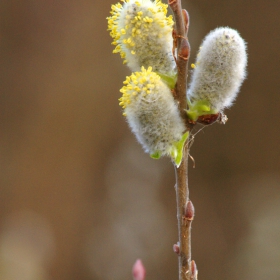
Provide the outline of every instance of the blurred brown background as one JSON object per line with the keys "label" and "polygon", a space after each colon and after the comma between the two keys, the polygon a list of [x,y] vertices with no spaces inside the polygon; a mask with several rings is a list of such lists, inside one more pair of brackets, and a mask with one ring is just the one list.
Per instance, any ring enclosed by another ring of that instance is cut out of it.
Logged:
{"label": "blurred brown background", "polygon": [[[130,72],[122,63],[120,57],[112,54],[113,47],[107,29],[106,18],[114,1],[108,0],[99,1],[3,0],[0,4],[0,99],[0,280],[118,280],[131,279],[131,267],[137,258],[141,258],[147,269],[147,279],[169,280],[177,278],[177,259],[172,250],[172,245],[177,242],[177,234],[173,166],[167,158],[156,162],[144,154],[128,128],[118,104],[122,82]],[[264,1],[220,0],[182,0],[184,8],[190,12],[191,21],[189,38],[192,46],[191,63],[202,39],[211,30],[219,26],[229,26],[238,30],[248,43],[249,60],[248,75],[235,106],[226,112],[230,121],[224,126],[215,124],[197,135],[191,153],[196,162],[196,169],[190,168],[190,190],[196,213],[192,231],[193,257],[197,262],[200,279],[255,279],[280,279],[280,186],[279,87],[280,35],[279,0]]]}

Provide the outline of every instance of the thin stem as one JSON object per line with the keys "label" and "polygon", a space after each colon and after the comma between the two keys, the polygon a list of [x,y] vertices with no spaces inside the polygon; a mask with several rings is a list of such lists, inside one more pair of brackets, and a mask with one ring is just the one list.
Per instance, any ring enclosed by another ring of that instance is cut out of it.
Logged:
{"label": "thin stem", "polygon": [[182,162],[179,168],[175,167],[176,181],[176,189],[177,211],[178,226],[179,236],[179,252],[178,256],[179,264],[179,280],[189,280],[191,276],[190,268],[191,256],[191,220],[186,219],[185,213],[186,205],[188,200],[189,194],[187,179],[188,174],[187,173],[187,166],[188,164],[186,156],[182,161]]}
{"label": "thin stem", "polygon": [[186,119],[186,114],[184,110],[187,108],[186,96],[187,82],[187,77],[188,75],[187,68],[190,49],[189,43],[187,38],[188,24],[188,15],[186,11],[181,9],[181,0],[169,0],[169,5],[173,12],[175,21],[175,31],[174,38],[175,44],[177,48],[177,57],[176,61],[177,65],[178,73],[177,83],[175,88],[176,92],[176,98],[179,103],[179,108],[181,112],[183,118]]}
{"label": "thin stem", "polygon": [[[188,183],[188,146],[186,145],[184,152],[183,159],[178,169],[175,165],[176,183],[177,216],[178,221],[179,241],[179,250],[178,254],[179,264],[179,280],[187,280],[194,279],[191,267],[191,224],[194,212],[189,209],[193,209],[193,205],[190,207]],[[187,36],[189,18],[187,12],[181,8],[181,0],[169,0],[168,3],[173,12],[175,21],[175,29],[173,35],[177,49],[177,58],[176,60],[178,72],[178,77],[175,89],[175,97],[178,102],[179,109],[182,117],[185,121],[187,130],[191,130],[191,126],[188,121],[185,110],[187,109],[186,95],[188,70],[187,72],[189,53],[190,55],[190,48]]]}

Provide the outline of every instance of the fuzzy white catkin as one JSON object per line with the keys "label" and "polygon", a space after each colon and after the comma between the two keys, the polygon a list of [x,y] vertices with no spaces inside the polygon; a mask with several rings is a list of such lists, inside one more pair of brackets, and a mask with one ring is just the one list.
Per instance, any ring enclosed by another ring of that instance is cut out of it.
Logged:
{"label": "fuzzy white catkin", "polygon": [[124,94],[120,99],[120,104],[124,109],[124,113],[131,128],[137,139],[142,145],[145,151],[151,154],[159,152],[162,155],[171,155],[173,144],[181,139],[185,129],[185,126],[182,119],[181,119],[177,105],[169,88],[160,78],[156,73],[152,72],[152,68],[150,66],[147,70],[142,67],[141,72],[136,72],[126,79],[124,83],[125,85],[120,91]]}
{"label": "fuzzy white catkin", "polygon": [[212,109],[217,112],[221,112],[225,108],[230,107],[235,99],[242,83],[246,76],[247,57],[246,50],[246,45],[244,41],[236,30],[226,27],[221,27],[210,32],[205,38],[200,48],[196,61],[191,80],[190,86],[188,92],[188,97],[191,102],[205,100],[209,102]]}
{"label": "fuzzy white catkin", "polygon": [[153,1],[149,0],[125,0],[122,6],[120,3],[112,6],[111,17],[108,18],[108,28],[116,46],[114,53],[119,53],[132,71],[139,71],[143,65],[146,68],[153,67],[153,71],[170,76],[176,74],[176,64],[172,54],[173,39],[172,36],[173,23],[172,16],[167,17],[167,5],[158,0]]}

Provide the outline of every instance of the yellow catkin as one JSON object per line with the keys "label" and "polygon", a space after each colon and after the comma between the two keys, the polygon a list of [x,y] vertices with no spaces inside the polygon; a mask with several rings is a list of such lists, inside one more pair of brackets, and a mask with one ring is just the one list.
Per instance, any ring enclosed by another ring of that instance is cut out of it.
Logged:
{"label": "yellow catkin", "polygon": [[[108,22],[108,29],[113,40],[112,44],[116,46],[113,53],[119,53],[124,60],[124,63],[128,63],[131,68],[131,54],[134,58],[136,53],[140,57],[146,54],[145,48],[146,50],[145,43],[139,43],[142,42],[150,42],[151,37],[160,39],[164,42],[167,41],[169,45],[172,38],[165,39],[165,36],[171,36],[172,29],[174,24],[172,16],[166,16],[168,6],[159,0],[147,2],[131,0],[133,1],[120,0],[125,4],[118,3],[111,6],[110,17],[107,18]],[[159,69],[155,69],[155,71],[160,72],[172,72],[173,66],[166,66],[166,64],[173,64],[168,61],[162,66],[157,66],[165,69],[162,71]],[[128,12],[129,5],[136,5],[138,10],[135,14]],[[158,48],[158,44],[155,40],[152,45],[154,55],[157,51],[154,49]],[[159,65],[161,59],[154,59]],[[143,65],[140,58],[139,65]],[[161,51],[165,53],[169,51],[163,50]],[[147,63],[145,67],[150,66]],[[149,59],[153,59],[154,56],[153,56]],[[151,44],[148,45],[150,49]],[[154,64],[153,66],[157,68]]]}

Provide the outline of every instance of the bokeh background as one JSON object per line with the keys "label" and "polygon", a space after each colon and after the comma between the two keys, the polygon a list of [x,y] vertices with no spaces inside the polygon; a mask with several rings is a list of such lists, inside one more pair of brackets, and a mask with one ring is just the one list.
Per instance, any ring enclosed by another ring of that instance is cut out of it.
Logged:
{"label": "bokeh background", "polygon": [[[131,268],[137,258],[142,258],[147,270],[147,279],[169,280],[177,278],[177,259],[172,250],[172,245],[177,242],[177,229],[173,167],[168,159],[152,160],[143,151],[128,128],[118,104],[119,90],[129,70],[123,65],[119,56],[112,54],[113,47],[107,29],[106,18],[114,1],[32,0],[0,1],[0,241],[0,280],[118,280],[131,279]],[[248,76],[234,107],[226,112],[230,120],[225,126],[216,124],[206,128],[197,135],[191,151],[196,163],[195,169],[190,161],[190,194],[196,210],[192,233],[192,258],[196,260],[200,279],[255,279],[280,279],[280,180],[279,88],[280,34],[279,0],[256,0],[252,1],[234,0],[181,0],[191,16],[189,38],[192,48],[191,63],[201,42],[209,31],[219,26],[229,26],[238,30],[248,43],[249,62]]]}

